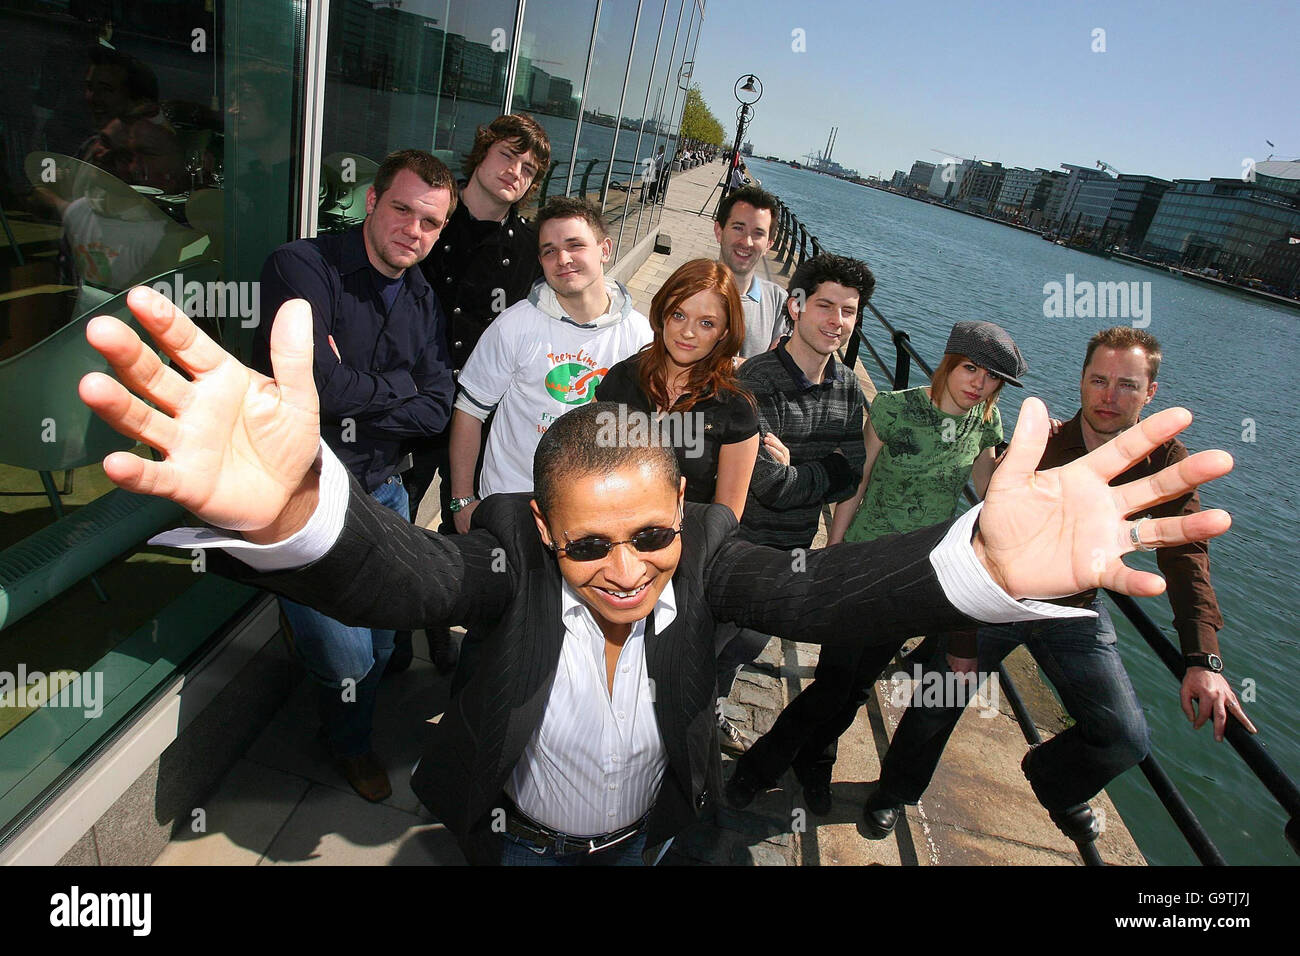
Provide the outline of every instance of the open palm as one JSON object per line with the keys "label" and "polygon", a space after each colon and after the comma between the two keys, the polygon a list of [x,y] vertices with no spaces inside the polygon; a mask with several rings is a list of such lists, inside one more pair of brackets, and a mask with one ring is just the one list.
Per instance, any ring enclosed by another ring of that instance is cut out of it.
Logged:
{"label": "open palm", "polygon": [[102,373],[88,373],[79,385],[80,398],[116,430],[161,451],[165,460],[154,461],[120,451],[105,457],[104,471],[120,488],[171,499],[206,522],[233,531],[255,531],[269,526],[281,513],[313,464],[319,445],[319,408],[312,373],[312,318],[307,302],[293,299],[281,306],[270,338],[274,380],[247,368],[217,345],[168,299],[148,287],[131,290],[126,301],[137,321],[190,380],[161,360],[128,325],[110,316],[97,316],[87,325],[87,341],[108,360],[120,382]]}
{"label": "open palm", "polygon": [[[1099,587],[1140,596],[1159,595],[1165,588],[1160,576],[1126,567],[1120,558],[1134,549],[1127,516],[1176,497],[1231,470],[1234,462],[1225,451],[1204,451],[1191,456],[1149,477],[1112,487],[1108,483],[1190,424],[1191,413],[1175,407],[1150,416],[1090,453],[1057,469],[1036,471],[1049,435],[1046,409],[1040,400],[1026,399],[1007,455],[991,479],[973,546],[992,576],[1013,597],[1051,599]],[[1141,527],[1141,540],[1145,547],[1169,547],[1222,534],[1231,523],[1226,511],[1210,510],[1187,516],[1153,519]]]}

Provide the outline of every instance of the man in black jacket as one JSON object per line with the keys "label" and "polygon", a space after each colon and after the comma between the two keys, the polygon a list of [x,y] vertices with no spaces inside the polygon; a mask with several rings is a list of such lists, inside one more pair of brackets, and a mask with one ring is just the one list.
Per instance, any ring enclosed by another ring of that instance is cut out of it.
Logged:
{"label": "man in black jacket", "polygon": [[[544,129],[527,114],[507,114],[478,129],[474,146],[463,162],[464,181],[458,205],[421,268],[439,298],[448,320],[447,335],[453,371],[458,375],[486,327],[506,308],[525,298],[540,275],[537,231],[518,212],[519,204],[536,189],[550,165],[550,144]],[[448,465],[447,433],[436,438],[411,444],[416,464],[405,476],[411,496],[412,519],[436,472],[441,474],[441,526],[444,533],[454,533]]]}
{"label": "man in black jacket", "polygon": [[[466,177],[457,208],[420,268],[437,294],[448,318],[447,341],[454,375],[458,375],[486,327],[506,308],[527,297],[534,282],[541,276],[536,229],[518,213],[518,204],[535,191],[550,165],[550,142],[543,127],[526,114],[506,114],[477,130],[474,146],[461,164]],[[436,473],[440,475],[440,531],[454,534],[448,432],[410,444],[414,465],[404,474],[413,522]],[[432,658],[440,671],[449,672],[457,660],[457,647],[446,628],[427,629]],[[410,633],[398,632],[390,670],[402,670],[411,660]],[[482,465],[482,453],[475,468],[475,480]]]}
{"label": "man in black jacket", "polygon": [[873,641],[991,621],[1086,615],[1090,612],[1033,602],[1099,585],[1134,594],[1160,593],[1161,578],[1125,567],[1120,557],[1134,548],[1211,538],[1231,523],[1223,511],[1131,523],[1123,516],[1228,472],[1232,461],[1224,452],[1202,452],[1151,478],[1112,488],[1106,482],[1191,422],[1185,409],[1163,411],[1061,470],[1034,473],[1049,431],[1045,407],[1032,398],[1022,407],[1019,428],[982,505],[946,526],[818,551],[795,563],[789,554],[738,540],[726,507],[687,505],[671,449],[636,447],[628,434],[608,435],[610,406],[595,402],[557,420],[537,448],[534,496],[497,495],[479,505],[471,533],[446,538],[411,526],[365,497],[318,436],[309,308],[291,301],[280,310],[272,334],[274,381],[244,368],[152,289],[135,289],[127,299],[136,318],[191,380],[161,362],[124,323],[105,315],[89,323],[86,337],[133,391],[100,372],[84,377],[78,393],[112,427],[163,452],[162,462],[116,452],[103,461],[106,475],[126,490],[164,495],[232,536],[183,529],[154,538],[159,545],[223,547],[239,558],[217,557],[220,571],[294,597],[348,621],[396,628],[459,620],[483,627],[488,636],[441,719],[413,778],[414,790],[456,836],[472,862],[654,862],[718,790],[713,634],[720,620],[812,642],[856,639],[868,619]]}

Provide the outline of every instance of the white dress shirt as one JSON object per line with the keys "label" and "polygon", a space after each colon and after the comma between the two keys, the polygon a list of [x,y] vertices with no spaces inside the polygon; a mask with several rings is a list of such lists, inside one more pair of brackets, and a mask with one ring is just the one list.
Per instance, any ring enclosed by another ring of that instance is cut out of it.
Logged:
{"label": "white dress shirt", "polygon": [[[527,816],[563,834],[594,837],[631,825],[647,813],[657,796],[668,760],[654,710],[654,687],[646,671],[645,638],[646,620],[636,622],[619,655],[611,694],[607,681],[604,636],[589,608],[565,581],[563,585],[561,616],[565,630],[560,659],[542,722],[529,741],[505,788],[508,795]],[[670,580],[653,609],[656,639],[674,620],[677,612],[673,587]]]}

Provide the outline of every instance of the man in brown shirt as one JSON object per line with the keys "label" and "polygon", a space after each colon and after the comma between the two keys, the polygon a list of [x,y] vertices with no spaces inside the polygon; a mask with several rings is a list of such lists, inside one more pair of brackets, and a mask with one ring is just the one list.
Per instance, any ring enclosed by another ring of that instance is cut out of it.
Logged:
{"label": "man in brown shirt", "polygon": [[[1114,627],[1097,591],[1091,590],[1060,602],[1093,609],[1098,617],[986,627],[978,631],[978,671],[995,672],[1001,660],[1019,644],[1026,644],[1076,723],[1027,754],[1021,765],[1041,803],[1061,829],[1074,839],[1095,839],[1099,828],[1087,802],[1119,774],[1140,762],[1148,753],[1148,730],[1140,705],[1118,654]],[[1081,383],[1081,410],[1050,437],[1039,467],[1048,470],[1079,458],[1136,424],[1156,393],[1161,351],[1156,338],[1141,330],[1116,326],[1098,333],[1089,341]],[[1181,708],[1197,729],[1212,717],[1215,739],[1222,740],[1229,712],[1253,733],[1254,729],[1222,672],[1217,633],[1223,622],[1210,578],[1208,548],[1204,541],[1175,547],[1155,548],[1187,667],[1181,689]],[[900,723],[882,765],[880,784],[863,811],[868,835],[880,839],[891,831],[905,803],[916,803],[928,785],[966,701],[943,700],[942,706],[923,706],[914,701]],[[1149,476],[1189,456],[1186,447],[1174,437],[1112,482],[1112,486]],[[1152,518],[1191,514],[1201,509],[1194,489],[1140,514]],[[939,669],[975,670],[975,662],[950,656],[933,664]]]}

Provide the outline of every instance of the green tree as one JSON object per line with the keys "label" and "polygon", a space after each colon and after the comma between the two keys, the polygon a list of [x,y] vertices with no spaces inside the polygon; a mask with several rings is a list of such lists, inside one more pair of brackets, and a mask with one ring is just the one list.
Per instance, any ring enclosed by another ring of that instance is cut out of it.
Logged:
{"label": "green tree", "polygon": [[725,133],[721,124],[706,104],[699,86],[694,84],[687,93],[681,128],[681,137],[686,140],[722,147],[725,137]]}

